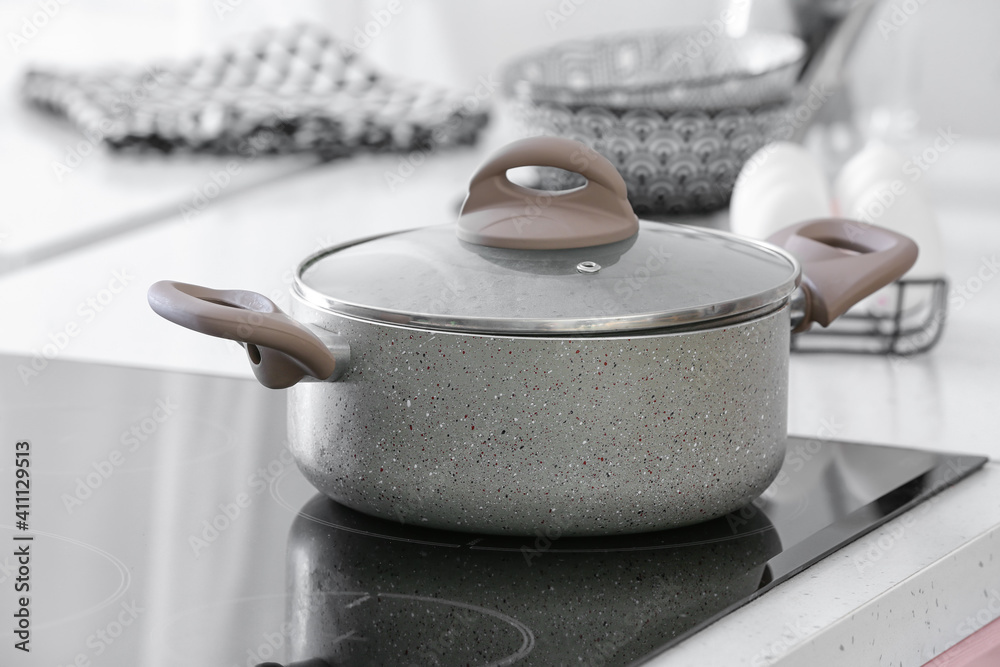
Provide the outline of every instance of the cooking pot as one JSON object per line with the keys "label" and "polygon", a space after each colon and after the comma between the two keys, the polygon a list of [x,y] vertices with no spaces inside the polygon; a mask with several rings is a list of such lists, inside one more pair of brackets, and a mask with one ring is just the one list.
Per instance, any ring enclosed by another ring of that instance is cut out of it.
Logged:
{"label": "cooking pot", "polygon": [[[623,179],[606,159],[575,141],[547,136],[514,142],[491,157],[475,172],[458,222],[387,234],[330,248],[306,258],[296,270],[291,318],[261,294],[162,281],[149,288],[149,303],[158,314],[189,329],[242,342],[259,381],[269,388],[289,388],[289,444],[301,472],[319,491],[360,512],[430,527],[494,534],[526,534],[555,525],[563,535],[613,534],[655,530],[717,518],[746,504],[767,488],[782,464],[786,431],[789,336],[815,322],[825,326],[856,302],[902,275],[916,261],[917,246],[899,234],[856,221],[813,220],[779,231],[771,240],[788,250],[735,235],[675,224],[639,222],[628,204]],[[510,183],[506,170],[532,164],[580,172],[588,183],[574,190],[551,194]]]}
{"label": "cooking pot", "polygon": [[537,536],[480,536],[422,529],[362,515],[318,495],[299,510],[289,534],[287,557],[289,660],[318,665],[503,665],[628,665],[758,590],[770,575],[765,563],[782,550],[779,536],[764,512],[752,511],[687,528],[626,536],[569,538],[553,532]]}

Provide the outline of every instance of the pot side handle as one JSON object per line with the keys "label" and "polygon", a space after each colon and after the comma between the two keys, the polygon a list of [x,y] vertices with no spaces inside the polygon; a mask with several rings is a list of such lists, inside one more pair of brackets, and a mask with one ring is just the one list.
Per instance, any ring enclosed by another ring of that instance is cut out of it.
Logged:
{"label": "pot side handle", "polygon": [[289,317],[271,300],[256,292],[240,290],[216,290],[196,285],[170,281],[159,281],[150,287],[147,294],[148,303],[157,314],[178,325],[208,335],[237,341],[245,347],[255,376],[263,386],[274,389],[290,387],[307,376],[321,380],[335,379],[342,371],[347,355],[330,348],[330,341],[325,342],[303,325]]}
{"label": "pot side handle", "polygon": [[783,248],[795,256],[802,266],[802,286],[805,297],[805,317],[795,329],[795,333],[808,330],[811,321],[825,327],[859,301],[902,277],[914,264],[918,255],[918,248],[915,242],[903,235],[865,222],[845,219],[821,219],[799,223],[783,229],[769,237],[768,241]]}

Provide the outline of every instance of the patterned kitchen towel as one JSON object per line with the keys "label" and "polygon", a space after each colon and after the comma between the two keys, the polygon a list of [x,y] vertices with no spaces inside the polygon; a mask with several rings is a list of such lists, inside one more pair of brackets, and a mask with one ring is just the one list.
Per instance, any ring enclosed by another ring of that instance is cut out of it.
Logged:
{"label": "patterned kitchen towel", "polygon": [[116,151],[192,152],[241,155],[251,147],[255,153],[314,152],[327,159],[363,151],[412,151],[473,143],[489,117],[485,95],[461,94],[434,86],[387,76],[366,65],[353,49],[314,26],[298,26],[289,29],[265,32],[216,55],[140,70],[113,70],[91,73],[32,70],[25,77],[22,94],[33,104],[69,118],[94,144],[103,144]]}

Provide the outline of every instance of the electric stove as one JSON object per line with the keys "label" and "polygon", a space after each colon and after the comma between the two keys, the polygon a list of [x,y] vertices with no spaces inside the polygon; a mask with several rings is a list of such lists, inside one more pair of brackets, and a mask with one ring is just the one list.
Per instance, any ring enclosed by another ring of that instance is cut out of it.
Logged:
{"label": "electric stove", "polygon": [[[31,664],[162,665],[370,665],[640,664],[897,515],[907,512],[981,467],[986,458],[790,436],[784,468],[770,488],[750,506],[714,521],[669,531],[603,538],[564,537],[553,531],[517,538],[440,531],[366,516],[319,496],[301,476],[285,448],[285,397],[247,380],[66,362],[0,357],[0,435],[9,446],[2,468],[14,468],[16,441],[29,444],[31,505],[24,530],[10,518],[0,539],[31,537]],[[16,576],[15,558],[0,559],[0,580]],[[1,495],[14,515],[14,489]],[[862,558],[856,564],[860,574],[869,564]],[[9,590],[0,605],[14,604]],[[9,469],[3,485],[14,483]]]}

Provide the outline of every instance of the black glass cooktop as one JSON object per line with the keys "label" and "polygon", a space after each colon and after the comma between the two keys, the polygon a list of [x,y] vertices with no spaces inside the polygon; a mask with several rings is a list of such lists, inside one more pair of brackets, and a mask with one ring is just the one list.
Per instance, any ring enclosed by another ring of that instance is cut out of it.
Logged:
{"label": "black glass cooktop", "polygon": [[[251,381],[53,361],[38,370],[26,360],[0,357],[0,436],[8,446],[3,468],[14,469],[14,443],[27,442],[31,463],[31,506],[26,529],[4,520],[0,540],[31,536],[31,654],[15,653],[7,641],[0,654],[29,665],[360,665],[611,665],[641,663],[869,531],[978,469],[985,458],[863,444],[789,437],[785,466],[774,484],[754,504],[716,521],[671,531],[610,538],[571,538],[552,533],[514,539],[439,531],[366,517],[316,494],[298,472],[285,448],[284,394],[263,389]],[[0,559],[0,580],[11,577],[13,561]]]}

